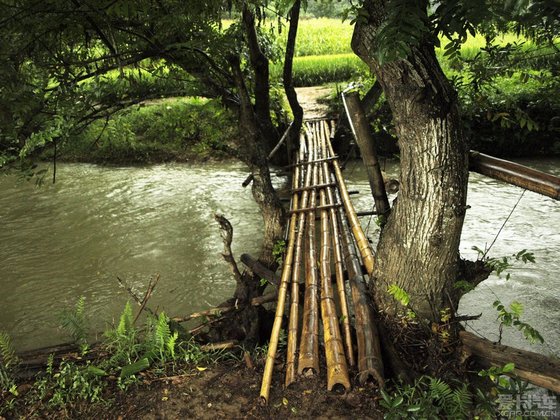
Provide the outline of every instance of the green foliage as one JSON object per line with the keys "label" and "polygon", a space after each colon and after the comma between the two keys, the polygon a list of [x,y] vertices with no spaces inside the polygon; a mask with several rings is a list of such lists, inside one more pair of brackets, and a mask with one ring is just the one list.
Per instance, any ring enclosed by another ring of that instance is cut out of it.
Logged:
{"label": "green foliage", "polygon": [[492,304],[498,312],[498,316],[497,318],[500,322],[500,338],[501,340],[502,326],[509,326],[514,327],[519,330],[528,341],[532,344],[538,342],[543,343],[544,341],[543,337],[538,331],[528,324],[520,320],[523,311],[523,307],[521,303],[514,301],[509,305],[509,311],[501,301],[497,300]]}
{"label": "green foliage", "polygon": [[282,263],[286,249],[286,242],[283,240],[278,240],[273,246],[273,248],[272,253],[277,263],[280,264]]}
{"label": "green foliage", "polygon": [[88,332],[88,325],[85,312],[85,297],[81,296],[72,310],[63,310],[60,315],[60,319],[61,327],[69,333],[73,339],[80,347],[82,353],[86,353],[88,349],[88,344],[87,340]]}
{"label": "green foliage", "polygon": [[446,418],[465,419],[472,418],[473,412],[473,396],[468,389],[466,383],[453,387],[440,379],[427,376],[422,376],[411,385],[403,384],[396,387],[392,394],[382,389],[381,394],[380,406],[386,410],[384,418],[389,419],[413,419],[436,418]]}
{"label": "green foliage", "polygon": [[102,393],[106,385],[103,381],[104,371],[92,365],[90,361],[83,365],[79,365],[71,361],[63,360],[55,370],[53,356],[50,354],[47,364],[45,375],[35,382],[34,387],[37,399],[46,403],[48,407],[57,408],[76,405],[84,401],[91,403],[97,403],[103,401]]}
{"label": "green foliage", "polygon": [[411,49],[420,45],[424,40],[429,39],[431,35],[429,23],[425,11],[425,3],[420,1],[398,0],[389,0],[386,6],[387,16],[376,35],[375,39],[377,60],[382,64],[391,61],[405,58],[411,53]]}
{"label": "green foliage", "polygon": [[148,325],[148,331],[146,335],[146,355],[152,360],[164,363],[167,361],[176,361],[176,351],[175,351],[179,335],[177,331],[171,332],[169,324],[169,319],[163,312],[156,318],[149,318]]}
{"label": "green foliage", "polygon": [[[507,270],[513,267],[511,260],[511,256],[516,260],[525,264],[529,263],[535,263],[534,253],[528,251],[524,249],[510,256],[498,257],[493,257],[491,258],[486,256],[487,252],[476,246],[474,246],[470,249],[477,251],[479,259],[483,260],[486,266],[492,270],[499,278]],[[511,273],[506,273],[505,279],[508,280],[511,278]]]}
{"label": "green foliage", "polygon": [[2,331],[0,334],[0,354],[2,362],[0,368],[7,369],[11,369],[19,364],[19,359],[16,355],[11,340],[10,336],[6,333]]}
{"label": "green foliage", "polygon": [[[348,22],[343,22],[339,19],[334,19],[320,18],[316,19],[301,20],[298,27],[298,35],[296,41],[295,53],[296,61],[298,57],[307,56],[337,55],[344,54],[352,54],[352,50],[350,45],[353,28]],[[287,30],[278,35],[276,42],[281,46],[285,46],[287,39]]]}
{"label": "green foliage", "polygon": [[139,357],[142,350],[142,346],[138,341],[138,330],[133,324],[133,320],[132,307],[128,301],[119,319],[118,325],[114,328],[109,328],[104,334],[106,347],[111,356],[109,360],[109,366],[121,366],[134,363]]}
{"label": "green foliage", "polygon": [[487,377],[498,385],[504,388],[509,384],[509,382],[506,377],[503,376],[504,374],[513,372],[515,365],[514,363],[509,363],[501,367],[492,366],[488,369],[479,371],[478,375],[482,377]]}
{"label": "green foliage", "polygon": [[11,342],[10,336],[4,332],[0,332],[0,355],[1,359],[0,364],[0,398],[5,398],[4,393],[6,392],[12,395],[6,399],[6,406],[0,406],[0,414],[4,413],[13,403],[15,401],[13,397],[17,397],[18,395],[17,386],[14,377],[14,373],[19,365],[20,361],[16,354]]}
{"label": "green foliage", "polygon": [[225,156],[224,147],[230,139],[237,135],[236,124],[231,113],[222,107],[218,102],[191,98],[187,99],[168,100],[161,102],[129,108],[117,114],[106,122],[96,121],[81,134],[61,146],[60,154],[63,159],[95,161],[136,162],[149,162],[173,159],[178,160],[185,160],[192,157],[201,158],[219,158]]}
{"label": "green foliage", "polygon": [[[293,82],[295,87],[321,85],[333,82],[341,82],[360,79],[369,75],[369,71],[366,65],[356,56],[352,54],[339,54],[335,55],[316,55],[312,56],[296,57],[293,64]],[[281,64],[274,64],[271,69],[272,78],[279,80],[282,74],[282,68]]]}
{"label": "green foliage", "polygon": [[390,295],[402,305],[407,307],[410,301],[410,297],[408,293],[401,288],[395,284],[391,284],[387,290]]}

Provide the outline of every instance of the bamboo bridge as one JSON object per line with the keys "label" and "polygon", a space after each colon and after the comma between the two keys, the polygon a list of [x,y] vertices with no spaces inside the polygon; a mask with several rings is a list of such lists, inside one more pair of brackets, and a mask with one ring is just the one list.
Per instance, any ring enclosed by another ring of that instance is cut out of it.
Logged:
{"label": "bamboo bridge", "polygon": [[[286,251],[278,288],[276,312],[264,370],[260,394],[264,403],[268,402],[280,332],[285,314],[289,313],[284,383],[286,387],[295,382],[298,375],[312,373],[317,374],[321,370],[320,361],[325,360],[328,391],[338,387],[350,389],[349,368],[357,368],[359,382],[363,383],[371,379],[384,386],[383,367],[378,332],[366,291],[365,275],[372,276],[374,261],[373,252],[359,222],[343,177],[341,168],[331,143],[334,137],[335,123],[324,119],[305,120],[295,163],[291,165],[293,171]],[[469,352],[483,359],[491,353],[490,364],[502,359],[516,362],[515,374],[535,384],[554,390],[560,390],[560,364],[533,353],[501,346],[495,354],[493,343],[463,331],[461,337],[464,346]],[[470,170],[560,200],[560,178],[514,163],[472,151],[469,156]],[[350,126],[365,163],[376,209],[375,214],[384,215],[390,209],[372,138],[357,93],[343,94],[343,101]],[[287,136],[286,132],[271,154],[275,152]],[[321,341],[324,349],[324,358],[319,355]],[[303,304],[300,303],[300,293],[303,286]]]}
{"label": "bamboo bridge", "polygon": [[[279,335],[285,310],[289,311],[285,381],[287,387],[296,380],[296,376],[309,370],[319,373],[319,349],[321,339],[324,343],[328,391],[338,385],[346,389],[350,388],[348,367],[357,365],[361,383],[371,378],[383,383],[383,369],[377,332],[366,294],[366,285],[362,270],[363,265],[368,274],[373,274],[373,254],[349,196],[338,160],[331,144],[331,137],[334,132],[334,121],[320,120],[305,121],[293,173],[286,254],[281,274],[275,318],[270,341],[260,395],[266,402],[268,398]],[[353,303],[356,343],[352,339],[349,300]],[[300,315],[300,285],[304,285],[303,311]],[[346,290],[346,275],[348,275],[350,294]],[[357,346],[357,361],[354,355]]]}

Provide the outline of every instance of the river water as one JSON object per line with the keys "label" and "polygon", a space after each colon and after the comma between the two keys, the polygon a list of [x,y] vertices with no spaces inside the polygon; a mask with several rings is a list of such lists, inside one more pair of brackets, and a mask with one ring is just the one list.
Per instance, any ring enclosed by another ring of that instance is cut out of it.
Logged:
{"label": "river water", "polygon": [[[151,307],[165,310],[170,316],[183,315],[212,306],[231,296],[234,286],[228,267],[221,259],[222,242],[213,215],[216,211],[228,217],[234,227],[233,253],[254,253],[259,249],[261,219],[249,189],[240,187],[247,173],[243,165],[231,163],[201,165],[169,164],[151,166],[117,167],[76,164],[59,164],[56,184],[46,183],[39,187],[14,175],[0,176],[0,330],[10,333],[16,347],[21,350],[55,344],[69,339],[57,326],[61,309],[72,307],[80,296],[85,296],[91,331],[102,331],[110,321],[118,316],[130,295],[117,282],[117,276],[126,282],[137,294],[143,294],[151,278],[159,274],[160,279],[150,303]],[[482,314],[481,320],[469,323],[471,327],[490,339],[497,338],[496,312],[491,305],[497,297],[507,304],[516,299],[525,305],[522,319],[538,329],[546,340],[544,345],[529,345],[517,331],[505,330],[502,342],[544,353],[560,355],[560,337],[557,332],[560,316],[560,202],[526,191],[513,214],[491,249],[489,256],[510,255],[526,248],[535,254],[536,264],[515,264],[509,280],[492,277],[463,298],[460,308],[462,314]],[[461,253],[464,257],[477,258],[471,246],[489,246],[522,193],[521,189],[471,173],[468,202],[471,207],[467,214],[461,245]],[[357,210],[372,209],[365,172],[359,162],[349,164],[346,172],[349,188],[362,191],[354,198]],[[560,176],[560,159],[520,162]],[[370,217],[362,218],[363,227],[375,241],[377,227]],[[395,175],[398,168],[394,163],[387,163],[386,172]],[[274,185],[283,186],[286,179],[274,176]]]}

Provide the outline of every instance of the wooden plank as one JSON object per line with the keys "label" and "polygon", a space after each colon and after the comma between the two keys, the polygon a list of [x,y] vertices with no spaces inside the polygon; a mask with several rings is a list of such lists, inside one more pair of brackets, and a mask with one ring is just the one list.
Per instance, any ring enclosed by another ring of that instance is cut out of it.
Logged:
{"label": "wooden plank", "polygon": [[463,331],[459,334],[462,342],[464,350],[467,354],[471,354],[485,366],[494,366],[501,367],[508,363],[515,363],[515,368],[512,374],[535,385],[560,393],[560,361],[540,354],[511,347],[492,342],[486,339],[477,336],[471,332]]}
{"label": "wooden plank", "polygon": [[560,199],[560,177],[530,168],[526,166],[509,161],[497,158],[471,150],[470,152],[469,161],[470,170],[485,175],[494,179],[500,180],[552,198],[558,200]]}

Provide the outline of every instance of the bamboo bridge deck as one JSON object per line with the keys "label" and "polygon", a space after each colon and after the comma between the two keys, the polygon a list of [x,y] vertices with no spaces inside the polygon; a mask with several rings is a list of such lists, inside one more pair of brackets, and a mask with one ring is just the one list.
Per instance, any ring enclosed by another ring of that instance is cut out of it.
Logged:
{"label": "bamboo bridge deck", "polygon": [[[297,375],[310,371],[318,373],[321,368],[319,362],[320,340],[324,344],[327,378],[327,387],[330,391],[337,385],[349,390],[350,386],[348,367],[357,366],[360,382],[366,381],[370,377],[382,383],[382,365],[377,334],[365,293],[366,287],[362,271],[362,265],[370,275],[373,269],[373,254],[350,199],[338,160],[331,145],[331,134],[334,128],[334,122],[325,120],[310,120],[305,122],[296,161],[292,166],[293,172],[287,246],[278,293],[278,299],[275,317],[260,394],[264,401],[268,400],[271,380],[281,326],[285,311],[289,312],[285,382],[286,387],[296,380]],[[300,290],[304,287],[304,302],[300,303]],[[356,332],[355,342],[351,333],[352,326]],[[348,309],[352,301],[353,317]]]}

